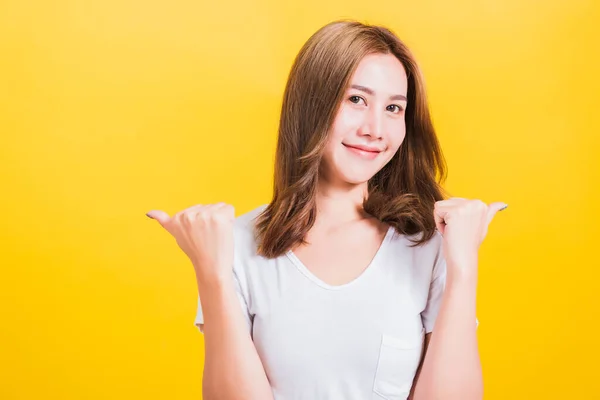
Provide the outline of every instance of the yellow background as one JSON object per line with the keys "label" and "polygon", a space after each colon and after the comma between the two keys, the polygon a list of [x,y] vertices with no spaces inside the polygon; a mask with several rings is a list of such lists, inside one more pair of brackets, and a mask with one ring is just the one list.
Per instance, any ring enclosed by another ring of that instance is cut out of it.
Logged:
{"label": "yellow background", "polygon": [[600,399],[598,324],[599,162],[594,159],[599,149],[600,7],[592,1],[315,1],[230,1],[226,2],[113,0],[4,1],[0,5],[0,156],[1,164],[0,399],[195,399],[200,398],[203,338],[192,324],[196,309],[196,289],[192,267],[171,238],[143,214],[154,207],[173,213],[192,204],[225,201],[235,205],[238,215],[269,200],[278,114],[285,81],[295,54],[314,31],[331,20],[346,17],[390,26],[413,49],[425,73],[434,118],[451,172],[446,187],[456,196],[508,202],[509,208],[495,218],[482,250],[478,308],[480,343],[487,399]]}

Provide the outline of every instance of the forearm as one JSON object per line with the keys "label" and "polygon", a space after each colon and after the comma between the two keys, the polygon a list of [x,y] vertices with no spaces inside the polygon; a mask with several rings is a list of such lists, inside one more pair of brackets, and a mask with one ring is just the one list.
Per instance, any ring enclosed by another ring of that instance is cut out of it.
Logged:
{"label": "forearm", "polygon": [[208,282],[198,279],[198,285],[204,318],[205,360],[203,383],[203,397],[208,400],[220,399],[227,400],[247,399],[252,400],[257,399],[264,400],[273,399],[272,391],[260,359],[255,348],[242,313],[239,302],[232,283]]}
{"label": "forearm", "polygon": [[[483,385],[476,331],[476,293],[477,279],[476,272],[468,276],[452,275],[450,271],[459,270],[448,266],[449,273],[447,277],[446,286],[439,311],[420,375],[415,389],[415,400],[478,400],[483,398]],[[476,268],[472,268],[467,270],[476,271]]]}

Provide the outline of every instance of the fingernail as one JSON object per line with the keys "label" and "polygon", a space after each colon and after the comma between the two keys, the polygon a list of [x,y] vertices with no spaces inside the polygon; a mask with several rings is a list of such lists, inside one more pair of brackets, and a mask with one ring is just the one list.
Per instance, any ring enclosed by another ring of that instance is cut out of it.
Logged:
{"label": "fingernail", "polygon": [[152,218],[149,214],[149,213],[144,214],[149,218],[151,218],[152,220]]}
{"label": "fingernail", "polygon": [[502,211],[505,210],[508,206],[508,204],[506,204],[498,211]]}

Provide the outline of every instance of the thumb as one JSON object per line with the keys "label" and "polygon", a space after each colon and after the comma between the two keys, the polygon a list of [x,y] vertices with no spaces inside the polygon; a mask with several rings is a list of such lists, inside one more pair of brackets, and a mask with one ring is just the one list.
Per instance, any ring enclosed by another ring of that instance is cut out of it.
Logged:
{"label": "thumb", "polygon": [[496,213],[505,209],[509,206],[505,203],[503,202],[494,202],[489,205],[488,209],[487,220],[487,224],[490,224]]}
{"label": "thumb", "polygon": [[145,214],[149,217],[149,218],[157,220],[161,225],[161,226],[165,227],[165,225],[170,219],[170,217],[166,212],[158,210],[153,210]]}

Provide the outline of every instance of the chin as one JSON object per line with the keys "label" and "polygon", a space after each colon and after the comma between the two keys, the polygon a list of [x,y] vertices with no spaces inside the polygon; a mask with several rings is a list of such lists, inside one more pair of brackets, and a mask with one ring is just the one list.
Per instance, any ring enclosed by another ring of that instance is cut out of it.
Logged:
{"label": "chin", "polygon": [[376,173],[370,173],[362,172],[360,173],[349,173],[343,174],[341,175],[341,179],[345,182],[352,185],[358,185],[363,184],[369,181],[375,174]]}

